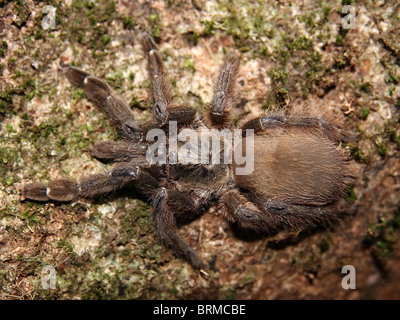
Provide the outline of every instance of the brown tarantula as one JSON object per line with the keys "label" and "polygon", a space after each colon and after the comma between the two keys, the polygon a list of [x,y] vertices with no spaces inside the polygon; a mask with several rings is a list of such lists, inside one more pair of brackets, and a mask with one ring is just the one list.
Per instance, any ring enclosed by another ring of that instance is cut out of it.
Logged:
{"label": "brown tarantula", "polygon": [[[78,198],[97,198],[127,186],[133,186],[152,203],[156,232],[161,242],[178,256],[185,258],[195,269],[204,267],[202,261],[187,243],[177,235],[177,219],[201,214],[215,201],[225,218],[241,227],[267,233],[293,227],[328,224],[339,216],[335,204],[343,197],[352,179],[347,163],[338,145],[341,138],[340,130],[326,120],[313,117],[270,112],[247,122],[242,129],[253,129],[254,135],[243,135],[243,139],[230,150],[235,155],[232,163],[196,163],[170,160],[177,155],[158,149],[158,155],[168,157],[167,163],[150,163],[147,158],[150,142],[146,138],[151,130],[161,130],[170,138],[169,122],[175,122],[179,130],[188,128],[195,132],[200,140],[200,129],[215,129],[234,128],[229,122],[230,110],[236,102],[235,86],[239,69],[239,56],[234,52],[227,54],[216,78],[212,99],[205,119],[199,118],[195,109],[185,105],[173,105],[170,93],[170,86],[165,76],[162,58],[152,38],[145,33],[142,38],[142,44],[147,57],[153,118],[149,123],[141,125],[135,120],[133,112],[125,102],[115,95],[105,82],[75,67],[61,63],[66,76],[73,85],[83,88],[88,99],[106,111],[123,139],[119,141],[102,141],[94,145],[93,154],[96,158],[115,161],[117,165],[107,174],[97,174],[85,177],[79,183],[66,179],[54,180],[47,184],[37,182],[26,185],[21,192],[24,198],[36,201],[72,201]],[[236,169],[244,167],[237,159],[236,151],[245,148],[250,144],[254,145],[253,170],[246,174],[238,174]],[[215,137],[218,130],[211,130],[209,138]],[[179,154],[183,147],[181,139],[177,149]],[[225,148],[219,155],[226,155]]]}

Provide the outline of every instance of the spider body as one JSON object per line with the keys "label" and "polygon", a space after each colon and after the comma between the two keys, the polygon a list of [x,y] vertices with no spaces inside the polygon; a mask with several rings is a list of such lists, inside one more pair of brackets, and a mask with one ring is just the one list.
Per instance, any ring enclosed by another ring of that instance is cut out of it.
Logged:
{"label": "spider body", "polygon": [[[343,194],[344,189],[341,180],[345,173],[343,169],[343,159],[329,140],[309,134],[295,135],[284,134],[275,136],[260,135],[255,137],[255,144],[264,146],[255,150],[254,161],[255,168],[252,174],[246,175],[235,175],[235,180],[238,187],[259,195],[266,200],[278,200],[305,205],[326,205]],[[235,169],[236,164],[232,165]]]}
{"label": "spider body", "polygon": [[[177,235],[177,221],[201,214],[215,202],[226,219],[243,227],[262,232],[276,231],[290,227],[329,223],[338,217],[335,205],[344,194],[352,179],[345,159],[337,146],[341,136],[339,130],[329,122],[323,119],[297,115],[288,115],[281,112],[267,113],[246,123],[242,129],[249,129],[254,135],[243,134],[243,139],[236,141],[226,152],[225,141],[215,130],[233,128],[229,123],[229,112],[236,100],[235,85],[239,68],[239,56],[233,52],[226,56],[218,74],[207,116],[203,119],[198,117],[195,109],[182,105],[177,106],[173,104],[161,57],[151,37],[144,33],[142,41],[147,60],[151,84],[150,92],[154,119],[147,124],[139,124],[135,119],[132,111],[125,102],[114,94],[110,87],[101,80],[77,68],[61,64],[66,76],[73,85],[83,88],[88,99],[106,112],[122,137],[120,141],[102,141],[95,144],[92,154],[99,159],[112,160],[116,163],[109,174],[97,174],[85,177],[79,183],[65,179],[53,180],[47,184],[36,182],[25,185],[22,191],[23,198],[38,201],[72,201],[78,198],[93,198],[100,197],[126,186],[134,186],[152,205],[156,232],[161,242],[178,256],[185,258],[195,269],[204,267],[203,262],[185,241]],[[166,146],[176,148],[171,150],[158,149],[152,154],[164,157],[164,162],[149,162],[148,156],[155,140],[154,130],[162,135],[158,136],[158,143],[164,135]],[[174,140],[168,126],[172,121],[177,125],[177,135],[184,129],[192,129],[189,143],[184,139]],[[239,173],[239,169],[245,169],[247,165],[241,158],[244,149],[252,145],[254,151],[250,154],[253,167],[250,171]],[[210,150],[209,140],[216,142],[217,151],[212,154],[203,153]],[[196,162],[190,161],[190,150],[198,157]],[[204,140],[204,129],[210,130]],[[232,161],[224,161],[227,155]]]}

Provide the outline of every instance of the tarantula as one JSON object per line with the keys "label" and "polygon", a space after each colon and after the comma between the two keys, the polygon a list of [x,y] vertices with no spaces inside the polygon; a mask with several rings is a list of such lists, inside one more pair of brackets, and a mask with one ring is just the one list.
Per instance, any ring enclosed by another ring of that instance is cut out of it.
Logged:
{"label": "tarantula", "polygon": [[[277,112],[270,112],[247,122],[241,129],[252,129],[254,136],[244,135],[242,140],[231,149],[232,153],[247,147],[250,143],[254,145],[253,171],[247,174],[238,174],[236,169],[244,167],[234,155],[232,163],[185,163],[181,161],[161,163],[149,163],[147,156],[150,143],[145,138],[152,129],[162,130],[167,136],[172,134],[168,129],[169,123],[175,121],[179,129],[189,128],[199,135],[202,128],[234,128],[229,122],[230,111],[235,104],[236,94],[235,88],[239,71],[239,55],[234,52],[227,54],[216,78],[211,102],[208,106],[206,117],[200,119],[195,109],[186,105],[174,105],[161,56],[152,38],[146,32],[142,37],[142,44],[146,57],[151,84],[150,91],[153,120],[144,124],[138,124],[129,106],[111,90],[105,82],[73,66],[61,63],[61,67],[72,84],[83,89],[88,99],[107,113],[123,140],[117,141],[103,141],[95,144],[91,153],[98,159],[113,161],[117,163],[108,174],[97,174],[84,177],[79,183],[68,179],[51,180],[48,184],[36,182],[25,185],[22,191],[23,198],[35,201],[51,201],[69,202],[81,198],[93,198],[100,197],[127,186],[134,186],[152,205],[156,232],[162,244],[172,250],[176,256],[185,258],[194,268],[199,269],[205,266],[193,249],[177,234],[177,222],[181,218],[189,217],[193,218],[205,212],[212,203],[217,203],[220,212],[230,223],[236,223],[241,227],[267,233],[289,228],[326,224],[337,219],[338,215],[335,205],[344,195],[352,180],[347,161],[340,149],[341,131],[326,119]],[[184,148],[181,140],[178,144],[178,153]],[[176,153],[163,154],[170,160]]]}

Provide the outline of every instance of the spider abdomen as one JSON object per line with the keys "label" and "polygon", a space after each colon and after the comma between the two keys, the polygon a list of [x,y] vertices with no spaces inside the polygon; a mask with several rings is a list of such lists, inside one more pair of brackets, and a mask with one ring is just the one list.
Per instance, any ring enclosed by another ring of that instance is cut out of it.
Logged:
{"label": "spider abdomen", "polygon": [[[346,179],[347,173],[347,166],[345,160],[332,142],[326,138],[311,134],[299,134],[293,135],[288,133],[272,135],[259,135],[254,137],[254,171],[248,175],[235,175],[237,186],[265,199],[270,199],[294,204],[315,205],[323,205],[331,203],[340,198],[346,190],[347,183]],[[234,161],[233,167],[237,166]]]}

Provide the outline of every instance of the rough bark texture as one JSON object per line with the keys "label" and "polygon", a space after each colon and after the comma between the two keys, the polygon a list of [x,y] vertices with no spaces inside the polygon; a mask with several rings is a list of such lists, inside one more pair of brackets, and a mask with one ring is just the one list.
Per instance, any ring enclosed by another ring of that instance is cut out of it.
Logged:
{"label": "rough bark texture", "polygon": [[[400,120],[400,46],[400,4],[396,1],[226,1],[105,1],[48,1],[56,10],[55,29],[42,29],[44,3],[33,1],[0,2],[0,183],[0,299],[179,299],[183,298],[248,299],[325,299],[400,298],[400,214],[399,210],[400,174],[399,136]],[[355,137],[353,141],[344,143],[357,173],[357,182],[346,198],[347,217],[326,229],[294,230],[269,237],[243,232],[230,225],[212,209],[200,218],[182,227],[179,231],[210,266],[209,277],[205,277],[162,247],[155,237],[150,207],[130,193],[117,194],[96,202],[82,201],[66,204],[21,202],[19,192],[24,183],[49,180],[62,177],[76,179],[83,175],[106,170],[109,165],[98,162],[89,155],[95,141],[115,138],[116,134],[103,113],[82,97],[82,91],[71,86],[58,70],[59,61],[71,63],[107,81],[131,105],[138,120],[146,120],[151,116],[147,89],[149,85],[139,34],[148,29],[159,44],[178,104],[184,102],[202,111],[210,101],[215,73],[226,51],[237,50],[241,53],[240,103],[232,109],[232,121],[240,125],[267,109],[291,108],[296,111],[327,115]],[[356,289],[343,290],[341,269],[346,265],[354,265],[356,272]],[[54,266],[56,274],[56,289],[42,289],[42,272],[45,265]],[[342,22],[344,5],[355,5],[355,29],[343,29]]]}

